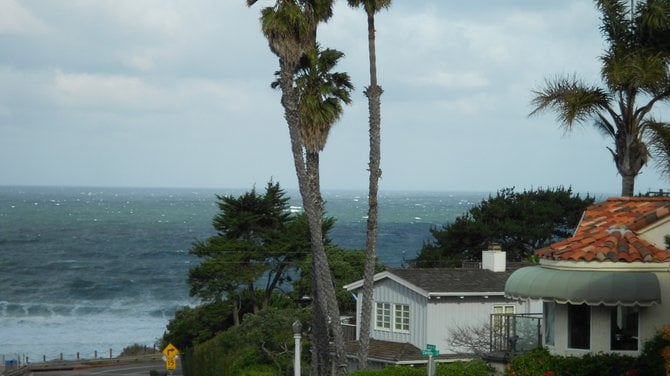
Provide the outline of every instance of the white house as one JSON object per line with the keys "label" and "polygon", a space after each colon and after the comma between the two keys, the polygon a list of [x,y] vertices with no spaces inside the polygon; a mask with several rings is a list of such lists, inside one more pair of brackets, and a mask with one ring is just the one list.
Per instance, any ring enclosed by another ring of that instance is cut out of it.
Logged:
{"label": "white house", "polygon": [[[428,344],[435,345],[441,354],[452,355],[462,354],[470,351],[463,348],[455,348],[450,341],[451,333],[459,328],[479,326],[485,326],[490,323],[491,313],[538,313],[542,303],[513,300],[504,296],[504,284],[511,273],[506,267],[505,253],[498,250],[483,251],[482,267],[474,269],[457,268],[405,269],[393,269],[378,273],[374,278],[371,332],[372,344],[395,343],[405,343],[411,345],[420,356],[418,349],[425,349]],[[360,322],[361,298],[363,280],[343,286],[357,298],[357,323]],[[359,336],[358,325],[355,336]]]}
{"label": "white house", "polygon": [[560,355],[581,355],[586,353],[615,352],[634,356],[638,355],[644,343],[653,337],[657,330],[670,323],[670,257],[665,238],[670,232],[670,197],[626,197],[610,199],[587,208],[573,236],[537,251],[540,261],[539,265],[520,269],[511,274],[504,291],[508,297],[523,299],[542,299],[544,303],[544,343],[552,353]]}

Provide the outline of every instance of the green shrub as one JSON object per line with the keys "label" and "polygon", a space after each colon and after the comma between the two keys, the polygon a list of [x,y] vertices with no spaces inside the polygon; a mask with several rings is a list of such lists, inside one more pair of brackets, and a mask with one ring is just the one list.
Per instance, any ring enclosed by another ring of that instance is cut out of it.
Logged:
{"label": "green shrub", "polygon": [[381,370],[362,370],[351,373],[350,376],[426,376],[426,369],[407,366],[391,366],[385,368]]}
{"label": "green shrub", "polygon": [[670,346],[670,327],[668,327],[664,330],[658,331],[655,336],[644,344],[642,351],[638,359],[638,368],[640,371],[639,376],[645,376],[664,375],[666,371],[665,366],[665,362],[662,353],[664,348]]}
{"label": "green shrub", "polygon": [[490,368],[483,360],[474,360],[473,361],[463,362],[457,362],[445,364],[439,364],[436,369],[436,376],[486,376],[490,374],[492,370]]}
{"label": "green shrub", "polygon": [[506,372],[506,375],[531,376],[594,376],[592,375],[605,376],[639,375],[637,368],[637,359],[630,356],[615,354],[586,354],[582,357],[562,356],[552,356],[545,348],[540,348],[528,352],[513,359]]}
{"label": "green shrub", "polygon": [[125,347],[122,351],[119,357],[134,356],[142,355],[147,354],[151,354],[157,352],[154,348],[150,348],[144,345],[138,344],[133,344],[133,345]]}
{"label": "green shrub", "polygon": [[[457,362],[437,365],[435,375],[438,376],[485,376],[489,375],[491,371],[486,363],[480,359],[467,362]],[[396,366],[391,367],[387,367],[381,370],[362,370],[351,373],[351,376],[425,376],[427,371],[424,367]]]}

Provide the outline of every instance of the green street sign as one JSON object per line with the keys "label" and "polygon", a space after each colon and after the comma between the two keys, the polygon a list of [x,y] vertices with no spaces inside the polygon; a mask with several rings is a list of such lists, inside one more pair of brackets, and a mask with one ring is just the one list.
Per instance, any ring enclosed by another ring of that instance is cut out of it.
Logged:
{"label": "green street sign", "polygon": [[426,349],[423,349],[421,353],[422,353],[423,356],[431,356],[436,357],[434,356],[439,356],[439,350],[435,349],[431,349],[430,348]]}
{"label": "green street sign", "polygon": [[432,344],[427,344],[426,347],[429,350],[436,350],[436,345]]}

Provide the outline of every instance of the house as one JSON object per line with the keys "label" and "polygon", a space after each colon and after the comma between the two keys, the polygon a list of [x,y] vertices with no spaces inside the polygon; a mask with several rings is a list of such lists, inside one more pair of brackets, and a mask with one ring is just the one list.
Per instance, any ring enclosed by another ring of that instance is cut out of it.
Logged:
{"label": "house", "polygon": [[539,265],[521,268],[512,273],[505,287],[506,296],[519,299],[542,299],[544,303],[544,345],[553,353],[559,355],[581,355],[586,353],[611,352],[637,356],[645,342],[653,337],[657,330],[670,322],[670,253],[667,249],[665,236],[670,234],[670,197],[626,197],[610,199],[587,208],[573,236],[537,251],[540,260]]}
{"label": "house", "polygon": [[[428,344],[434,345],[441,353],[439,360],[450,361],[472,357],[472,351],[466,348],[453,346],[450,339],[455,331],[466,328],[485,327],[490,324],[491,314],[531,313],[542,307],[540,303],[533,304],[527,301],[513,300],[504,296],[505,282],[511,273],[506,266],[505,252],[500,251],[498,247],[483,252],[482,268],[472,268],[392,269],[377,273],[374,277],[372,314],[370,355],[372,362],[401,364],[373,347],[394,347],[397,352],[398,344],[406,344],[402,358],[403,364],[426,363],[426,358],[421,356],[420,349],[425,349]],[[356,322],[360,322],[361,298],[363,281],[359,280],[343,287],[356,296],[357,304]],[[413,358],[409,357],[406,349],[412,349]],[[359,338],[359,326],[356,326],[356,338]],[[490,340],[487,331],[486,341]]]}

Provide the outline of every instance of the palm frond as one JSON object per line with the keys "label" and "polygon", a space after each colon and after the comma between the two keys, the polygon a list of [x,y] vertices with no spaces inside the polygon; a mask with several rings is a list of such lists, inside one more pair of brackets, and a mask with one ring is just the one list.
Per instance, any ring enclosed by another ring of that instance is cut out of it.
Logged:
{"label": "palm frond", "polygon": [[645,126],[648,131],[647,134],[648,141],[647,142],[650,148],[650,152],[655,162],[656,167],[661,174],[666,178],[670,178],[670,123],[656,121],[655,119],[649,119],[645,121]]}
{"label": "palm frond", "polygon": [[581,82],[574,77],[568,77],[545,81],[545,87],[539,90],[533,91],[534,97],[531,102],[534,109],[528,116],[533,116],[550,109],[555,111],[559,123],[569,131],[575,123],[582,123],[595,117],[602,111],[606,110],[611,98],[607,92],[600,88],[595,86],[589,86]]}
{"label": "palm frond", "polygon": [[383,9],[389,8],[391,4],[392,0],[347,0],[348,4],[353,8],[363,6],[367,14],[374,14],[378,12]]}

